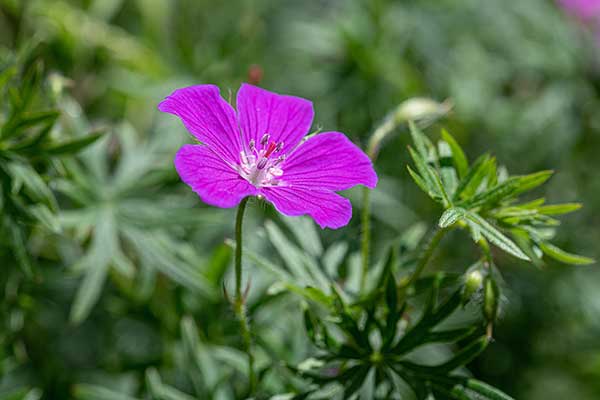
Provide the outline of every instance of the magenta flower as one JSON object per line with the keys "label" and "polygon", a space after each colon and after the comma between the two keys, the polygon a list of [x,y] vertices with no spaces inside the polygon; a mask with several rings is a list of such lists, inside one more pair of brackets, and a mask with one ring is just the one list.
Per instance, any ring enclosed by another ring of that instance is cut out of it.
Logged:
{"label": "magenta flower", "polygon": [[600,16],[600,0],[559,0],[559,2],[562,6],[573,14],[581,19],[586,21],[590,21],[596,19]]}
{"label": "magenta flower", "polygon": [[237,111],[221,97],[218,87],[211,85],[200,85],[178,89],[159,104],[159,110],[178,116],[192,135],[202,143],[198,145],[184,145],[175,156],[175,167],[183,181],[191,187],[205,203],[224,208],[234,207],[246,196],[259,196],[272,203],[279,212],[292,216],[308,214],[322,227],[338,228],[348,224],[352,211],[350,202],[334,192],[361,184],[373,189],[378,181],[370,159],[341,132],[322,133],[303,141],[311,126],[314,114],[311,101],[297,97],[280,95],[243,83],[237,95]]}

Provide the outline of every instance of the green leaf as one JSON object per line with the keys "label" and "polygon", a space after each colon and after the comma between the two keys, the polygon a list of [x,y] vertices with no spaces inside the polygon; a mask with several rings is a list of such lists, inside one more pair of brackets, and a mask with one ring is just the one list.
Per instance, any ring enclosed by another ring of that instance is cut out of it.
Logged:
{"label": "green leaf", "polygon": [[10,246],[14,251],[14,256],[19,266],[23,271],[26,276],[31,277],[33,274],[32,266],[27,247],[27,242],[25,238],[25,235],[20,225],[9,220],[8,223]]}
{"label": "green leaf", "polygon": [[460,178],[464,178],[468,172],[468,161],[461,147],[450,133],[443,128],[441,132],[443,139],[450,147],[454,164]]}
{"label": "green leaf", "polygon": [[[13,65],[11,66],[3,69],[0,73],[0,89],[3,89],[7,84],[12,77],[17,73],[17,67]],[[0,91],[0,94],[2,94],[2,91]]]}
{"label": "green leaf", "polygon": [[437,193],[433,187],[429,187],[427,183],[421,178],[421,176],[411,169],[411,167],[407,165],[407,169],[414,181],[421,190],[427,194],[435,201],[440,201],[442,197]]}
{"label": "green leaf", "polygon": [[440,198],[445,207],[451,204],[450,200],[445,190],[438,173],[434,168],[428,165],[422,157],[409,146],[409,152],[422,179],[426,185],[428,193],[429,192],[435,193],[436,197]]}
{"label": "green leaf", "polygon": [[498,389],[481,381],[471,378],[467,378],[465,382],[464,381],[464,386],[473,391],[484,397],[484,400],[514,400],[513,398],[507,395]]}
{"label": "green leaf", "polygon": [[466,210],[457,207],[453,207],[448,209],[443,213],[438,222],[438,226],[441,228],[445,228],[451,226],[459,220],[464,217]]}
{"label": "green leaf", "polygon": [[117,248],[117,232],[114,217],[111,211],[107,209],[102,211],[102,215],[94,231],[92,242],[89,250],[74,269],[84,269],[85,273],[84,279],[77,291],[75,299],[71,307],[70,320],[76,324],[82,322],[89,314],[99,298],[107,275],[112,257]]}
{"label": "green leaf", "polygon": [[158,373],[155,368],[149,368],[146,372],[146,381],[153,397],[158,400],[196,400],[195,398],[175,388],[170,386],[163,383]]}
{"label": "green leaf", "polygon": [[270,241],[292,273],[302,280],[302,283],[308,286],[312,286],[317,287],[324,291],[328,290],[330,284],[330,280],[321,269],[314,258],[302,251],[287,239],[286,235],[282,232],[276,224],[268,220],[265,224],[265,228]]}
{"label": "green leaf", "polygon": [[11,192],[17,194],[23,186],[25,191],[33,200],[42,202],[52,210],[56,210],[57,206],[55,198],[53,194],[40,175],[29,165],[25,163],[17,161],[8,163],[4,166],[9,174],[13,177]]}
{"label": "green leaf", "polygon": [[532,189],[546,182],[552,175],[554,171],[542,171],[537,173],[521,176],[515,176],[510,178],[494,187],[476,195],[476,196],[461,203],[464,207],[473,208],[482,206],[489,207],[496,205],[498,202],[512,198],[524,192]]}
{"label": "green leaf", "polygon": [[431,367],[421,367],[416,369],[435,371],[435,373],[446,373],[451,372],[458,368],[466,365],[474,359],[486,349],[489,343],[489,339],[485,336],[481,336],[472,341],[472,342],[458,352],[449,360],[439,365]]}
{"label": "green leaf", "polygon": [[114,391],[102,386],[97,385],[85,384],[78,384],[74,386],[74,396],[79,400],[139,400],[126,394],[121,393]]}
{"label": "green leaf", "polygon": [[459,328],[448,330],[431,332],[426,335],[423,342],[436,343],[445,343],[443,342],[451,343],[456,342],[470,336],[477,330],[477,326],[472,326],[464,328]]}
{"label": "green leaf", "polygon": [[60,114],[57,110],[53,110],[39,112],[25,113],[13,118],[4,125],[0,131],[0,138],[7,139],[16,136],[26,129],[37,125],[48,124],[50,125],[54,123]]}
{"label": "green leaf", "polygon": [[326,271],[330,277],[334,278],[338,276],[338,271],[347,253],[348,249],[348,243],[344,241],[339,241],[331,244],[327,249],[323,255],[321,261]]}
{"label": "green leaf", "polygon": [[457,172],[454,166],[449,163],[449,161],[452,155],[451,149],[445,141],[441,140],[438,143],[438,147],[440,170],[440,174],[442,182],[447,193],[450,198],[452,198],[455,191],[458,186],[458,177]]}
{"label": "green leaf", "polygon": [[468,211],[465,214],[465,218],[473,230],[482,235],[493,244],[516,257],[526,261],[530,261],[529,257],[511,240],[483,218],[474,212]]}
{"label": "green leaf", "polygon": [[298,217],[281,217],[282,220],[291,231],[298,242],[306,252],[313,256],[317,257],[321,255],[323,251],[323,247],[315,224],[312,219],[302,216]]}
{"label": "green leaf", "polygon": [[32,217],[45,228],[49,231],[55,233],[60,233],[62,229],[58,219],[56,215],[50,211],[50,210],[46,205],[42,204],[36,204],[28,208],[28,210]]}
{"label": "green leaf", "polygon": [[95,142],[104,135],[104,132],[97,132],[78,138],[56,144],[53,145],[44,149],[44,152],[50,155],[55,155],[72,154],[76,153],[86,147]]}
{"label": "green leaf", "polygon": [[409,121],[408,123],[411,136],[416,149],[423,159],[426,160],[428,159],[430,154],[435,154],[435,149],[433,145],[429,139],[417,126],[413,121]]}
{"label": "green leaf", "polygon": [[452,199],[457,200],[461,198],[467,199],[474,195],[484,179],[487,175],[491,164],[495,161],[487,154],[480,156],[471,167],[465,177],[461,179]]}
{"label": "green leaf", "polygon": [[141,230],[128,226],[120,228],[125,236],[137,250],[145,264],[150,266],[164,274],[174,281],[195,292],[209,298],[215,298],[217,291],[215,287],[209,282],[205,276],[187,262],[177,255],[177,250],[181,247],[179,243],[164,233],[165,232]]}
{"label": "green leaf", "polygon": [[542,206],[537,209],[539,213],[546,215],[560,215],[570,213],[580,209],[583,205],[580,203],[564,203],[562,204],[550,205]]}
{"label": "green leaf", "polygon": [[552,258],[558,261],[569,264],[576,265],[589,265],[595,263],[595,260],[591,258],[570,253],[567,252],[547,242],[541,241],[538,244],[543,253]]}

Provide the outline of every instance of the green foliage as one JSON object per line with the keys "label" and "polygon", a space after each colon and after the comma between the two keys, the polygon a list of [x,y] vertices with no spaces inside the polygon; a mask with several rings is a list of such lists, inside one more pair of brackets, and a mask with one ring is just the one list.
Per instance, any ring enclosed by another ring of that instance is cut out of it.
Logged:
{"label": "green foliage", "polygon": [[[504,167],[499,172],[494,159],[486,155],[479,158],[473,165],[469,166],[463,150],[447,131],[442,131],[442,139],[438,143],[438,148],[451,148],[449,156],[452,166],[415,125],[411,124],[411,132],[417,151],[409,149],[418,173],[409,168],[409,172],[416,184],[434,200],[440,203],[445,209],[437,224],[442,228],[447,228],[456,224],[468,228],[475,243],[486,240],[508,253],[526,261],[530,260],[529,254],[543,253],[552,258],[570,264],[590,264],[594,262],[591,258],[574,255],[564,252],[548,242],[553,235],[552,229],[560,222],[548,215],[561,215],[577,210],[580,205],[572,204],[544,205],[544,199],[518,204],[519,196],[545,183],[552,175],[553,171],[544,171],[527,175],[517,176],[506,175]],[[526,248],[522,249],[508,236],[519,236],[519,243]],[[455,179],[462,175],[460,181]]]}
{"label": "green foliage", "polygon": [[[220,290],[230,288],[231,238],[233,213],[206,207],[176,178],[171,158],[186,136],[180,124],[156,113],[156,103],[175,88],[188,84],[217,83],[230,98],[241,81],[252,81],[272,90],[313,99],[316,112],[315,129],[341,130],[375,157],[380,184],[371,194],[371,251],[364,288],[361,284],[358,213],[362,205],[360,191],[348,191],[356,214],[346,230],[320,232],[310,220],[280,218],[261,202],[251,202],[244,232],[244,276],[249,278],[248,314],[251,321],[259,387],[254,398],[332,398],[351,393],[360,398],[508,398],[545,399],[560,398],[595,399],[600,396],[598,298],[599,276],[591,258],[567,253],[563,248],[597,256],[598,159],[599,87],[596,54],[585,33],[551,1],[433,2],[429,1],[257,2],[78,0],[0,0],[0,379],[0,399],[233,399],[249,395],[246,360],[234,315]],[[415,131],[411,152],[401,151],[407,136],[404,121],[414,119],[423,130],[442,116],[448,130],[435,142]],[[536,174],[510,175],[488,152],[492,151],[513,172],[544,171]],[[579,200],[587,206],[559,225],[558,216],[580,209]],[[434,201],[430,203],[411,181],[411,176]],[[408,175],[404,169],[411,154],[414,158]],[[578,268],[554,268],[558,261]],[[525,258],[544,270],[528,268]]]}

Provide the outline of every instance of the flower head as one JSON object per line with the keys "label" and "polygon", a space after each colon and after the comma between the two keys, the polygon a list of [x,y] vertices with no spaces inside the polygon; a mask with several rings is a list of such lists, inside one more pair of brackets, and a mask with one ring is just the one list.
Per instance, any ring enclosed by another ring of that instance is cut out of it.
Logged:
{"label": "flower head", "polygon": [[202,143],[198,145],[184,145],[175,156],[175,167],[182,179],[208,204],[226,208],[235,206],[246,196],[260,196],[272,203],[279,212],[292,216],[308,214],[322,227],[338,228],[348,223],[352,213],[350,202],[334,192],[362,184],[371,188],[375,187],[377,178],[369,158],[343,134],[338,132],[321,133],[303,141],[311,126],[314,114],[311,102],[298,97],[279,95],[248,84],[243,84],[237,94],[237,111],[221,97],[218,87],[211,85],[199,85],[178,89],[159,104],[159,110],[178,116],[192,135]]}

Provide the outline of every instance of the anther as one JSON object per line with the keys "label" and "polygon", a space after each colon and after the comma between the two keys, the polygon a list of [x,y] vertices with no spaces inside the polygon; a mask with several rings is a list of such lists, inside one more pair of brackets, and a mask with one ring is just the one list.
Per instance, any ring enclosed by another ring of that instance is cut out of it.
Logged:
{"label": "anther", "polygon": [[255,140],[253,139],[251,139],[249,143],[249,147],[251,151],[254,151],[255,147]]}
{"label": "anther", "polygon": [[275,150],[276,153],[282,150],[283,146],[284,146],[284,142],[279,142],[276,147]]}
{"label": "anther", "polygon": [[258,163],[256,168],[259,170],[260,170],[264,169],[267,164],[268,160],[266,157],[263,157]]}
{"label": "anther", "polygon": [[260,143],[260,144],[264,146],[265,145],[268,143],[270,136],[268,133],[265,133],[262,137]]}

